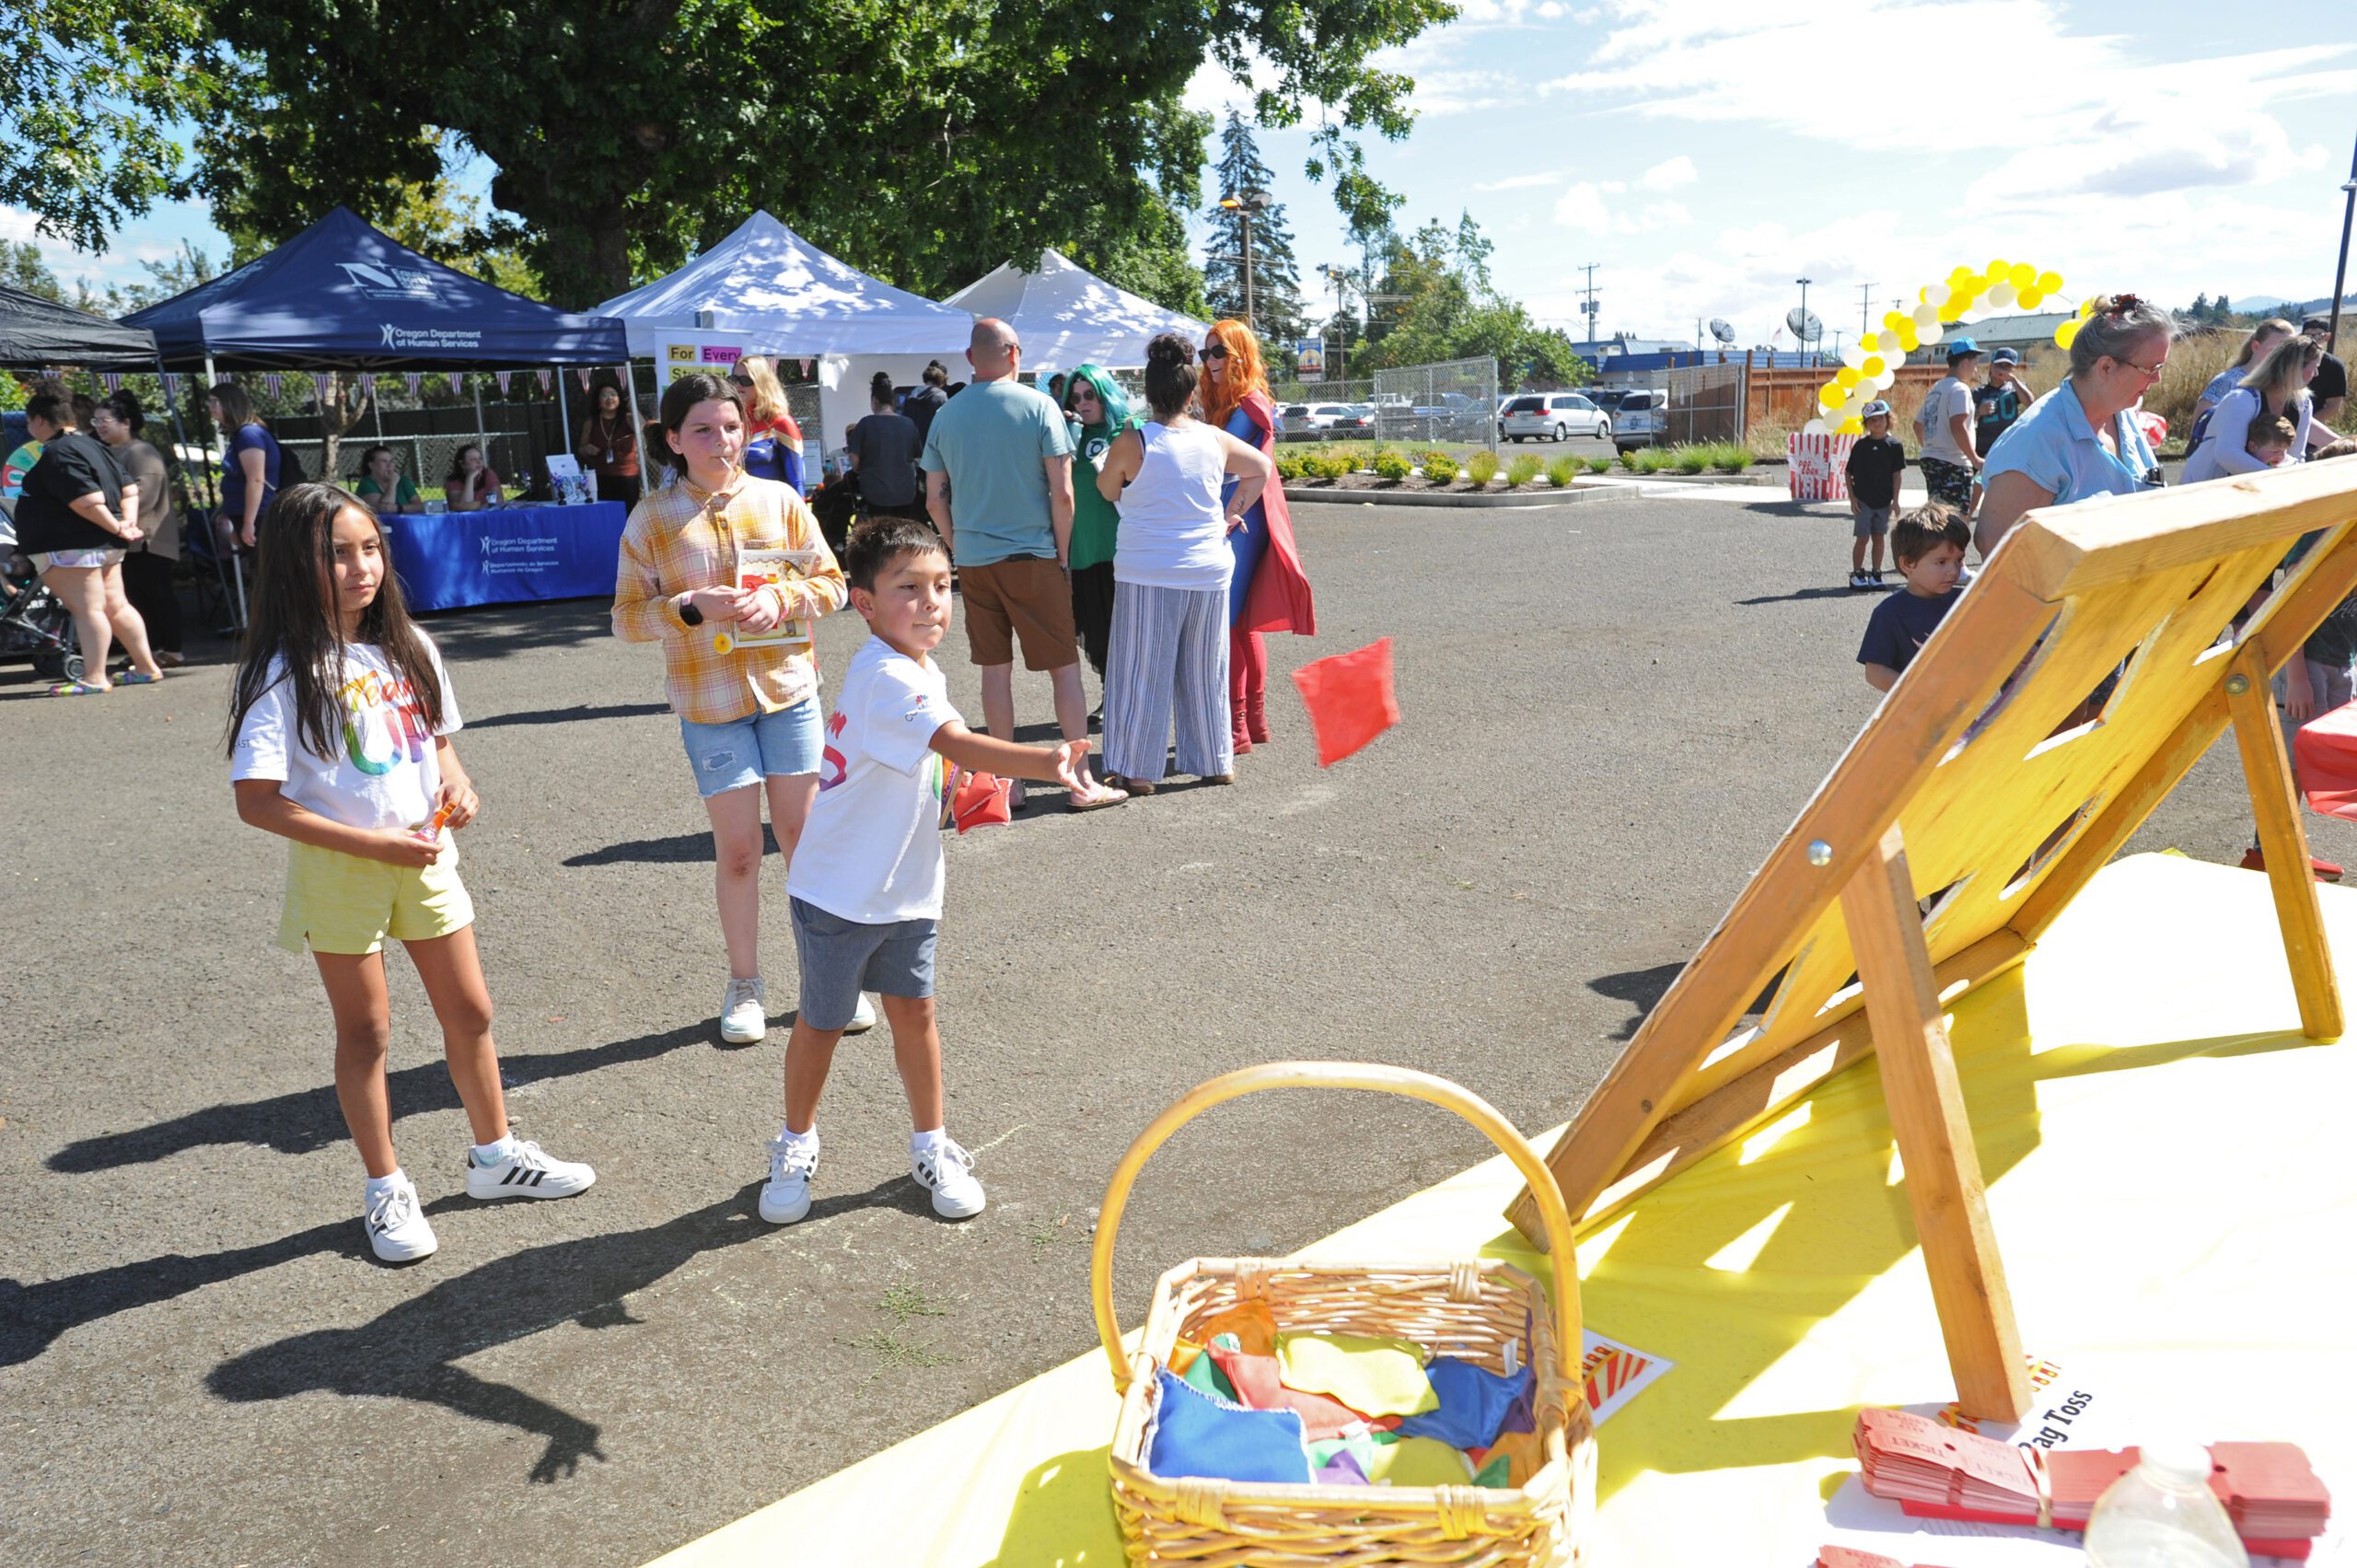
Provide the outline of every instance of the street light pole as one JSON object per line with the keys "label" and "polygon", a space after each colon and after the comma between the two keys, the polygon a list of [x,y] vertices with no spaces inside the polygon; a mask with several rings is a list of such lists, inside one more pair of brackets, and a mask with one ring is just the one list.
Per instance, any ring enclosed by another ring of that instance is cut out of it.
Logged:
{"label": "street light pole", "polygon": [[1247,327],[1259,336],[1253,300],[1250,224],[1252,213],[1266,210],[1271,203],[1266,192],[1255,190],[1239,195],[1233,194],[1222,197],[1219,203],[1221,208],[1237,213],[1240,218],[1245,316]]}
{"label": "street light pole", "polygon": [[1807,353],[1807,340],[1805,335],[1807,317],[1806,305],[1806,290],[1812,280],[1805,275],[1796,280],[1801,289],[1801,322],[1794,333],[1804,354]]}
{"label": "street light pole", "polygon": [[2336,271],[2327,343],[2328,353],[2336,342],[2344,290],[2351,240],[2352,216],[2357,216],[2357,149],[2353,149],[2351,177],[2342,188],[2345,193],[2343,231]]}

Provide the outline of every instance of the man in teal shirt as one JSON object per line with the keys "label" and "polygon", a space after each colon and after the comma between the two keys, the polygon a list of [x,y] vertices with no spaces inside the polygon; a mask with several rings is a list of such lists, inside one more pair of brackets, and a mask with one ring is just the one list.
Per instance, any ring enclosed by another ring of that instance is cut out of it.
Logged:
{"label": "man in teal shirt", "polygon": [[[974,379],[934,416],[922,454],[929,514],[957,565],[972,662],[980,668],[983,712],[990,735],[1010,739],[1016,732],[1011,673],[1018,638],[1027,668],[1050,674],[1059,725],[1066,740],[1086,739],[1087,703],[1080,668],[1067,571],[1074,507],[1071,436],[1063,414],[1048,396],[1019,383],[1020,346],[1014,329],[1002,319],[978,319],[967,352]],[[1112,804],[1127,797],[1095,783],[1083,769],[1089,788],[1071,796],[1075,809]]]}

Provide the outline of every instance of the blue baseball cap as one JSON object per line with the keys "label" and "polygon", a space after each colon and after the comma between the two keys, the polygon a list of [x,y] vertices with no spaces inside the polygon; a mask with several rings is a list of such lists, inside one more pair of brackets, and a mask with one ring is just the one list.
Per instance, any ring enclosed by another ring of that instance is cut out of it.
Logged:
{"label": "blue baseball cap", "polygon": [[2015,365],[2020,364],[2020,356],[2014,348],[1998,348],[1991,356],[1992,364]]}
{"label": "blue baseball cap", "polygon": [[1862,420],[1890,415],[1892,412],[1890,404],[1885,401],[1878,399],[1868,401],[1860,409],[1859,416]]}
{"label": "blue baseball cap", "polygon": [[1960,337],[1951,341],[1946,351],[1946,357],[1951,363],[1961,357],[1980,355],[1982,352],[1971,337]]}

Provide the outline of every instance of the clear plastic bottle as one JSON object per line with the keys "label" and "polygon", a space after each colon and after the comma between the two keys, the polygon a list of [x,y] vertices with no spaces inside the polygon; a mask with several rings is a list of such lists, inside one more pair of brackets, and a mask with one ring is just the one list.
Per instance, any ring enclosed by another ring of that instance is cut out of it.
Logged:
{"label": "clear plastic bottle", "polygon": [[2198,1444],[2179,1443],[2142,1446],[2138,1465],[2106,1490],[2093,1509],[2085,1537],[2086,1560],[2091,1568],[2248,1568],[2248,1558],[2225,1510],[2208,1485],[2212,1467],[2207,1450]]}

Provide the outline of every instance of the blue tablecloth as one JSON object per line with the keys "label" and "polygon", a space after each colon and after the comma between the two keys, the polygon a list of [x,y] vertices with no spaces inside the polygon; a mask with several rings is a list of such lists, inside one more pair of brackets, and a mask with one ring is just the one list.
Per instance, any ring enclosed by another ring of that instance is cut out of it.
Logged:
{"label": "blue tablecloth", "polygon": [[505,507],[472,513],[388,517],[381,519],[391,544],[392,562],[411,610],[432,610],[487,604],[610,596],[614,588],[619,543],[629,512],[620,502],[599,502],[584,505]]}

